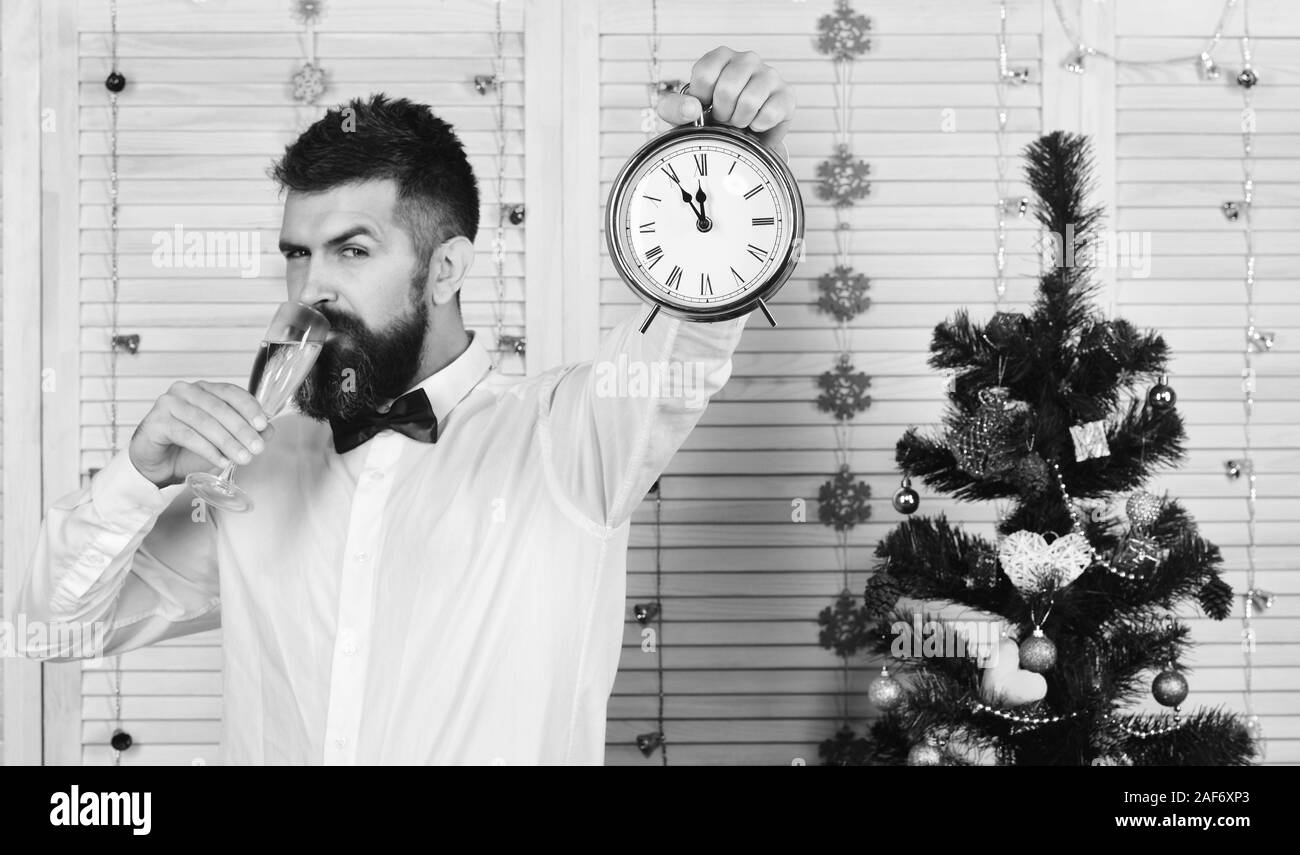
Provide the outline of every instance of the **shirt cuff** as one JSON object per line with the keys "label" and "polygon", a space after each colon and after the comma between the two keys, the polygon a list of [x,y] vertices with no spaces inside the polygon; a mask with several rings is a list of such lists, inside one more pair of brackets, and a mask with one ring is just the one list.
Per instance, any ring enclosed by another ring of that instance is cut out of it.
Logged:
{"label": "shirt cuff", "polygon": [[93,476],[90,485],[92,503],[102,519],[111,522],[130,520],[135,525],[158,514],[168,505],[172,497],[177,491],[170,488],[162,490],[142,475],[130,460],[128,451],[124,449],[112,458],[107,465]]}

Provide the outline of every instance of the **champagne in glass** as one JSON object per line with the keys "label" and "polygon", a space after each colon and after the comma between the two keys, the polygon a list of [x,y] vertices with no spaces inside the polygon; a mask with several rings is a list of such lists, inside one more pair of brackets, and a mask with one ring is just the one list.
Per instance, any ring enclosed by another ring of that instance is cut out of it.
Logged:
{"label": "champagne in glass", "polygon": [[[269,418],[274,418],[286,406],[310,371],[319,355],[330,328],[327,319],[314,309],[299,303],[287,302],[279,307],[256,356],[250,378],[249,389]],[[250,511],[254,505],[251,497],[231,480],[236,467],[232,462],[218,477],[208,473],[191,473],[185,481],[196,495],[212,506],[235,512]]]}

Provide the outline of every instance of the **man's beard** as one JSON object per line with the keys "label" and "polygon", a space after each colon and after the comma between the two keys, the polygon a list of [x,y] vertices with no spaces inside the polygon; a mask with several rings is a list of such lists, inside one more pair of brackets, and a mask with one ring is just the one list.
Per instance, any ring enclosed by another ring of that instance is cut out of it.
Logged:
{"label": "man's beard", "polygon": [[332,337],[324,345],[311,372],[296,392],[294,400],[300,413],[317,420],[347,420],[376,409],[382,404],[403,394],[415,382],[428,323],[428,305],[421,299],[415,299],[412,311],[380,332],[371,331],[360,319],[340,313],[325,305],[317,308],[331,323]]}

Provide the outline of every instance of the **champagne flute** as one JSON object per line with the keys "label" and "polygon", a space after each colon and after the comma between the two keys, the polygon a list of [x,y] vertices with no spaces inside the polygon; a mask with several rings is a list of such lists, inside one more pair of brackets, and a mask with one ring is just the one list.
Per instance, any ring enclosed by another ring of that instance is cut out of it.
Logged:
{"label": "champagne flute", "polygon": [[[286,406],[310,371],[320,353],[330,329],[329,321],[315,309],[297,302],[286,302],[279,306],[256,356],[249,383],[249,389],[269,418],[274,418]],[[246,512],[253,508],[252,498],[231,480],[236,466],[232,461],[219,476],[204,472],[190,473],[185,482],[196,495],[212,506],[234,512]]]}

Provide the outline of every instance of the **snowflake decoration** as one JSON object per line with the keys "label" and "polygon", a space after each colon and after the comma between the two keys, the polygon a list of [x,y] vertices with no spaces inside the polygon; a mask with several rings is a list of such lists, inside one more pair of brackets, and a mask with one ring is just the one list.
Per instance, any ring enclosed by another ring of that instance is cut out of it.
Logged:
{"label": "snowflake decoration", "polygon": [[292,78],[292,90],[293,98],[300,103],[309,104],[315,103],[325,89],[325,73],[319,66],[311,62],[305,62]]}
{"label": "snowflake decoration", "polygon": [[849,0],[837,0],[835,14],[822,16],[818,24],[819,36],[817,42],[817,48],[820,53],[831,56],[837,60],[850,60],[867,52],[870,47],[870,41],[866,35],[871,29],[870,19],[856,12],[850,5]]}
{"label": "snowflake decoration", "polygon": [[837,598],[833,606],[828,606],[821,611],[818,618],[818,623],[821,628],[819,634],[819,642],[823,648],[834,650],[836,654],[842,657],[850,656],[857,651],[869,626],[868,616],[864,610],[857,607],[853,595],[846,589]]}
{"label": "snowflake decoration", "polygon": [[867,502],[872,494],[867,484],[857,481],[847,465],[843,465],[836,476],[822,485],[819,490],[819,518],[822,523],[833,526],[838,531],[848,530],[858,523],[864,522],[869,518],[871,509]]}
{"label": "snowflake decoration", "polygon": [[846,144],[840,144],[831,158],[819,164],[817,174],[819,180],[818,191],[819,197],[825,200],[833,200],[835,207],[850,207],[855,199],[863,198],[869,194],[870,184],[866,179],[869,174],[869,165],[864,161],[854,157]]}
{"label": "snowflake decoration", "polygon": [[819,277],[818,284],[821,294],[817,305],[822,311],[832,315],[839,321],[847,321],[869,308],[870,301],[866,294],[869,282],[865,275],[855,273],[850,266],[838,265],[830,272]]}
{"label": "snowflake decoration", "polygon": [[870,383],[869,377],[864,373],[855,371],[847,355],[841,356],[835,368],[820,375],[818,385],[823,391],[817,400],[818,407],[821,411],[831,413],[839,420],[847,420],[870,405],[871,399],[867,393]]}
{"label": "snowflake decoration", "polygon": [[312,23],[318,20],[324,10],[324,4],[323,0],[296,0],[294,5],[293,14],[295,18],[304,24]]}

